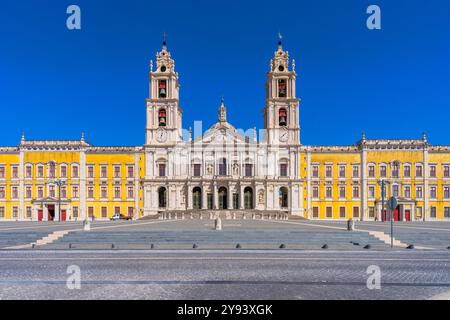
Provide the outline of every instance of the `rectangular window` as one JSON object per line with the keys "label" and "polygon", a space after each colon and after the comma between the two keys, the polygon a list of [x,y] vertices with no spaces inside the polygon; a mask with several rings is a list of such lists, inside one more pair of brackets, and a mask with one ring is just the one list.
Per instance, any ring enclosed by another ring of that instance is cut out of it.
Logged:
{"label": "rectangular window", "polygon": [[0,179],[5,179],[5,168],[4,166],[0,166]]}
{"label": "rectangular window", "polygon": [[32,187],[30,186],[26,186],[26,199],[31,199],[32,197]]}
{"label": "rectangular window", "polygon": [[88,199],[94,199],[94,187],[90,186],[88,188]]}
{"label": "rectangular window", "polygon": [[392,194],[394,197],[398,197],[399,195],[399,186],[397,185],[393,185],[392,188]]}
{"label": "rectangular window", "polygon": [[119,214],[120,215],[121,214],[120,209],[120,207],[116,207],[114,208],[115,214]]}
{"label": "rectangular window", "polygon": [[114,190],[115,190],[114,197],[115,195],[115,199],[120,199],[121,197],[121,188],[117,186],[116,186]]}
{"label": "rectangular window", "polygon": [[387,167],[385,165],[381,165],[380,168],[380,177],[381,177],[385,178],[387,175]]}
{"label": "rectangular window", "polygon": [[101,198],[103,199],[107,199],[108,197],[107,186],[102,186],[101,189]]}
{"label": "rectangular window", "polygon": [[346,216],[346,209],[345,207],[341,207],[339,208],[340,214],[340,218],[345,218]]}
{"label": "rectangular window", "polygon": [[423,198],[423,191],[422,186],[416,186],[416,198],[421,199]]}
{"label": "rectangular window", "polygon": [[327,165],[326,168],[326,178],[332,178],[332,167],[331,165]]}
{"label": "rectangular window", "polygon": [[114,169],[114,178],[120,178],[121,176],[121,167],[119,166],[115,166]]}
{"label": "rectangular window", "polygon": [[225,159],[221,159],[219,162],[218,167],[218,172],[220,176],[224,176],[227,175],[227,166],[226,161]]}
{"label": "rectangular window", "polygon": [[44,196],[44,191],[43,186],[38,186],[37,191],[37,198],[42,199]]}
{"label": "rectangular window", "polygon": [[445,178],[450,178],[450,166],[448,165],[444,165],[443,172],[444,179]]}
{"label": "rectangular window", "polygon": [[27,219],[31,219],[32,217],[32,207],[26,207],[26,217]]}
{"label": "rectangular window", "polygon": [[396,162],[392,164],[392,173],[391,171],[392,177],[397,178],[399,177],[399,164]]}
{"label": "rectangular window", "polygon": [[158,168],[160,178],[161,177],[165,177],[166,175],[166,165],[164,163],[160,163],[159,165],[158,163]]}
{"label": "rectangular window", "polygon": [[319,187],[317,186],[313,186],[312,196],[314,199],[318,199],[319,197]]}
{"label": "rectangular window", "polygon": [[209,193],[207,195],[207,206],[209,210],[212,210],[213,208],[213,194]]}
{"label": "rectangular window", "polygon": [[359,198],[359,186],[353,186],[353,195],[352,193],[353,198]]}
{"label": "rectangular window", "polygon": [[375,186],[372,185],[368,187],[368,197],[371,199],[375,199]]}
{"label": "rectangular window", "polygon": [[436,199],[437,197],[436,186],[430,186],[430,199]]}
{"label": "rectangular window", "polygon": [[449,219],[450,217],[450,207],[444,207],[444,218]]}
{"label": "rectangular window", "polygon": [[417,165],[416,168],[416,174],[415,174],[417,178],[421,178],[423,176],[423,172],[422,167],[421,165]]}
{"label": "rectangular window", "polygon": [[128,166],[127,169],[127,177],[130,178],[134,178],[134,166]]}
{"label": "rectangular window", "polygon": [[375,167],[374,165],[370,165],[368,168],[368,177],[370,178],[374,178],[375,176]]}
{"label": "rectangular window", "polygon": [[369,207],[368,210],[368,214],[369,218],[373,218],[371,219],[375,218],[375,207]]}
{"label": "rectangular window", "polygon": [[133,199],[134,197],[134,186],[128,186],[128,199]]}
{"label": "rectangular window", "polygon": [[107,166],[102,166],[101,169],[101,178],[107,179],[106,178],[108,177]]}
{"label": "rectangular window", "polygon": [[14,179],[18,179],[18,168],[17,166],[13,166],[12,169],[12,178]]}
{"label": "rectangular window", "polygon": [[319,176],[319,167],[316,165],[315,164],[312,168],[312,177],[314,178],[318,178]]}
{"label": "rectangular window", "polygon": [[127,210],[128,217],[133,217],[134,215],[134,207],[128,207]]}
{"label": "rectangular window", "polygon": [[404,197],[408,199],[411,198],[411,187],[409,186],[404,186]]}
{"label": "rectangular window", "polygon": [[18,188],[17,186],[13,186],[12,189],[12,196],[11,194],[12,199],[18,199]]}
{"label": "rectangular window", "polygon": [[78,166],[73,166],[72,169],[72,177],[74,178],[78,178],[79,176],[79,171]]}
{"label": "rectangular window", "polygon": [[72,186],[72,198],[77,199],[79,198],[79,191],[78,186]]}
{"label": "rectangular window", "polygon": [[78,207],[73,207],[72,211],[73,213],[73,218],[78,218],[79,214],[78,213]]}
{"label": "rectangular window", "polygon": [[411,167],[409,165],[405,165],[404,168],[404,177],[406,178],[410,178],[411,176]]}
{"label": "rectangular window", "polygon": [[248,177],[253,176],[253,168],[252,164],[245,164],[245,176]]}
{"label": "rectangular window", "polygon": [[430,177],[432,178],[436,178],[436,167],[435,165],[431,165],[430,168]]}
{"label": "rectangular window", "polygon": [[107,207],[102,207],[101,210],[101,214],[102,218],[107,218],[108,216],[107,211]]}
{"label": "rectangular window", "polygon": [[94,178],[94,167],[92,166],[88,166],[88,178]]}
{"label": "rectangular window", "polygon": [[287,168],[287,164],[280,164],[280,176],[285,177],[289,176],[288,175],[287,170],[288,172]]}
{"label": "rectangular window", "polygon": [[332,207],[326,207],[326,218],[332,218]]}
{"label": "rectangular window", "polygon": [[193,176],[197,177],[201,176],[201,164],[194,164],[193,167]]}
{"label": "rectangular window", "polygon": [[66,186],[61,186],[60,188],[61,198],[66,199],[67,197],[67,191]]}
{"label": "rectangular window", "polygon": [[0,207],[0,219],[4,219],[5,217],[5,207]]}
{"label": "rectangular window", "polygon": [[0,186],[0,199],[5,199],[6,197],[5,191],[5,187],[4,186]]}
{"label": "rectangular window", "polygon": [[345,166],[341,165],[343,166],[339,166],[339,178],[345,178],[346,174]]}
{"label": "rectangular window", "polygon": [[93,218],[94,216],[94,207],[88,207],[88,216],[89,218]]}
{"label": "rectangular window", "polygon": [[332,197],[332,186],[326,186],[326,198],[331,199]]}
{"label": "rectangular window", "polygon": [[353,218],[359,218],[359,216],[360,208],[358,207],[353,207]]}
{"label": "rectangular window", "polygon": [[344,186],[340,186],[339,189],[339,196],[341,199],[345,199],[346,197],[346,187]]}
{"label": "rectangular window", "polygon": [[444,199],[450,199],[450,186],[444,186]]}
{"label": "rectangular window", "polygon": [[319,208],[317,207],[313,207],[312,210],[313,218],[319,218]]}
{"label": "rectangular window", "polygon": [[39,178],[43,178],[44,176],[44,167],[42,166],[38,166],[37,169],[37,177]]}
{"label": "rectangular window", "polygon": [[430,218],[434,218],[434,220],[437,216],[437,211],[436,206],[435,208],[434,206],[430,208]]}
{"label": "rectangular window", "polygon": [[25,171],[25,177],[28,178],[32,178],[32,167],[31,165],[27,165]]}
{"label": "rectangular window", "polygon": [[67,168],[64,164],[64,166],[61,166],[61,178],[66,178],[67,176]]}
{"label": "rectangular window", "polygon": [[49,188],[49,197],[51,197],[55,198],[56,196],[55,187],[54,185],[50,185]]}
{"label": "rectangular window", "polygon": [[13,207],[13,219],[18,219],[18,207]]}
{"label": "rectangular window", "polygon": [[359,176],[359,167],[357,166],[353,166],[352,174],[353,178],[358,178]]}

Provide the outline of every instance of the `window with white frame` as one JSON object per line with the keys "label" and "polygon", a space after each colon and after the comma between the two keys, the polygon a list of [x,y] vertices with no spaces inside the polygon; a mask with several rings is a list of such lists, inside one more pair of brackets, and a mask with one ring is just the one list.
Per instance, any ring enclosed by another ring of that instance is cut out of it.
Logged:
{"label": "window with white frame", "polygon": [[444,199],[450,199],[450,186],[444,186]]}
{"label": "window with white frame", "polygon": [[339,186],[339,198],[344,199],[346,198],[346,187],[344,186]]}
{"label": "window with white frame", "polygon": [[326,198],[331,199],[332,197],[332,186],[328,185],[326,187]]}
{"label": "window with white frame", "polygon": [[19,208],[15,206],[15,207],[12,208],[12,215],[13,219],[18,219],[18,216]]}
{"label": "window with white frame", "polygon": [[392,186],[392,196],[397,197],[399,197],[399,185],[395,184],[393,185]]}
{"label": "window with white frame", "polygon": [[72,188],[72,198],[77,199],[79,198],[79,189],[77,185],[73,185]]}
{"label": "window with white frame", "polygon": [[444,207],[444,218],[449,219],[450,217],[450,207]]}
{"label": "window with white frame", "polygon": [[37,197],[38,199],[42,199],[44,196],[44,187],[42,186],[38,186],[37,189]]}
{"label": "window with white frame", "polygon": [[54,162],[50,162],[48,165],[48,177],[51,178],[56,178],[56,163]]}
{"label": "window with white frame", "polygon": [[332,218],[332,207],[326,207],[326,218]]}
{"label": "window with white frame", "polygon": [[375,186],[373,185],[369,185],[368,188],[368,198],[371,199],[375,199]]}
{"label": "window with white frame", "polygon": [[312,210],[312,217],[315,218],[319,218],[319,207],[313,207]]}
{"label": "window with white frame", "polygon": [[54,185],[49,185],[49,197],[55,198],[56,196],[56,189]]}
{"label": "window with white frame", "polygon": [[4,219],[5,217],[5,207],[0,207],[0,219]]}
{"label": "window with white frame", "polygon": [[430,207],[430,218],[436,219],[437,217],[437,208],[435,206],[431,206],[433,207]]}
{"label": "window with white frame", "polygon": [[383,164],[384,165],[380,165],[380,177],[384,178],[387,177],[387,166]]}
{"label": "window with white frame", "polygon": [[42,165],[38,165],[37,168],[37,178],[44,178],[44,166]]}
{"label": "window with white frame", "polygon": [[353,218],[359,218],[360,214],[360,208],[358,207],[353,207]]}
{"label": "window with white frame", "polygon": [[5,199],[6,197],[5,186],[0,186],[0,199]]}
{"label": "window with white frame", "polygon": [[408,163],[407,165],[404,165],[404,177],[406,178],[410,178],[411,176],[411,167]]}
{"label": "window with white frame", "polygon": [[368,168],[368,177],[370,178],[374,178],[375,176],[375,165],[369,165]]}
{"label": "window with white frame", "polygon": [[107,207],[101,207],[101,217],[103,218],[107,218],[108,216],[107,211]]}
{"label": "window with white frame", "polygon": [[79,169],[78,165],[72,165],[72,178],[79,178]]}
{"label": "window with white frame", "polygon": [[101,198],[103,199],[107,199],[108,197],[108,187],[106,186],[101,186]]}
{"label": "window with white frame", "polygon": [[72,210],[73,218],[76,218],[74,219],[78,218],[79,214],[78,215],[79,210],[78,212],[78,207],[73,207]]}
{"label": "window with white frame", "polygon": [[127,178],[134,178],[134,166],[131,166],[131,165],[127,167]]}
{"label": "window with white frame", "polygon": [[450,178],[450,165],[444,165],[443,168],[443,177],[446,178]]}
{"label": "window with white frame", "polygon": [[415,174],[416,178],[420,178],[423,177],[423,169],[422,165],[416,165],[416,170]]}
{"label": "window with white frame", "polygon": [[127,190],[128,199],[133,199],[134,197],[134,186],[130,185]]}
{"label": "window with white frame", "polygon": [[19,177],[19,167],[17,166],[12,166],[11,171],[12,169],[12,173],[11,175],[12,179],[18,179]]}
{"label": "window with white frame", "polygon": [[354,165],[352,168],[352,177],[355,178],[359,178],[359,167],[358,165]]}
{"label": "window with white frame", "polygon": [[89,165],[87,168],[87,177],[91,179],[95,178],[94,177],[94,167],[93,165]]}
{"label": "window with white frame", "polygon": [[19,198],[18,193],[18,186],[12,186],[11,189],[11,198],[13,199],[17,199]]}
{"label": "window with white frame", "polygon": [[101,166],[101,178],[106,179],[108,176],[108,172],[107,167],[108,166],[105,165]]}
{"label": "window with white frame", "polygon": [[25,168],[25,178],[29,179],[32,178],[32,165],[26,165]]}
{"label": "window with white frame", "polygon": [[26,209],[26,217],[27,219],[31,219],[32,217],[32,207],[27,206]]}
{"label": "window with white frame", "polygon": [[352,197],[355,198],[359,198],[359,186],[353,186],[353,190]]}
{"label": "window with white frame", "polygon": [[435,186],[430,186],[430,190],[429,195],[430,195],[430,199],[436,199],[437,197],[437,187]]}
{"label": "window with white frame", "polygon": [[87,198],[90,199],[94,199],[94,187],[92,186],[88,186]]}
{"label": "window with white frame", "polygon": [[391,173],[392,177],[397,178],[399,177],[399,166],[400,166],[398,162],[393,162],[392,165]]}
{"label": "window with white frame", "polygon": [[411,187],[409,185],[405,185],[407,186],[404,186],[404,197],[408,199],[411,198]]}
{"label": "window with white frame", "polygon": [[416,198],[418,199],[422,199],[423,197],[423,187],[421,186],[416,186]]}
{"label": "window with white frame", "polygon": [[339,168],[339,178],[345,178],[346,176],[346,169],[345,165],[340,165]]}
{"label": "window with white frame", "polygon": [[63,178],[67,178],[67,166],[64,164],[60,166],[60,177]]}
{"label": "window with white frame", "polygon": [[121,190],[120,186],[115,186],[114,191],[114,195],[115,199],[120,199],[121,197]]}
{"label": "window with white frame", "polygon": [[375,207],[371,206],[369,207],[368,208],[368,214],[369,218],[373,219],[374,217],[375,219]]}
{"label": "window with white frame", "polygon": [[436,178],[436,165],[430,165],[429,169],[430,171],[429,173],[431,178]]}
{"label": "window with white frame", "polygon": [[325,172],[326,170],[326,178],[332,178],[332,165],[326,165]]}
{"label": "window with white frame", "polygon": [[318,178],[319,176],[319,166],[317,165],[313,165],[312,168],[312,177],[314,178]]}
{"label": "window with white frame", "polygon": [[339,208],[339,214],[340,218],[345,218],[346,216],[346,208],[342,206]]}
{"label": "window with white frame", "polygon": [[31,199],[32,197],[32,186],[27,185],[25,188],[26,189],[25,194],[26,199]]}
{"label": "window with white frame", "polygon": [[121,167],[119,165],[115,165],[117,166],[114,166],[114,178],[120,178],[121,176]]}
{"label": "window with white frame", "polygon": [[66,199],[67,197],[67,187],[65,186],[61,186],[60,189],[60,195],[62,199]]}
{"label": "window with white frame", "polygon": [[5,166],[0,166],[0,179],[5,179],[6,175],[5,174]]}
{"label": "window with white frame", "polygon": [[319,186],[313,186],[312,189],[312,196],[314,199],[318,199],[319,197]]}

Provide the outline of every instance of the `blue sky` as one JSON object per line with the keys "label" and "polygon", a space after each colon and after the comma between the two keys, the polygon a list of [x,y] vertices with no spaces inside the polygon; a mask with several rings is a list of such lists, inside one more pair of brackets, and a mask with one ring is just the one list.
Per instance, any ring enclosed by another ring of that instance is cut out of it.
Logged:
{"label": "blue sky", "polygon": [[[143,145],[145,136],[145,99],[148,95],[148,63],[160,49],[163,30],[168,34],[168,47],[176,61],[176,68],[180,75],[184,128],[192,127],[195,120],[203,120],[205,129],[215,122],[221,95],[225,97],[229,121],[238,128],[262,127],[262,109],[264,105],[265,76],[277,44],[277,33],[281,31],[285,48],[297,62],[298,94],[301,99],[301,141],[307,145],[344,145],[356,142],[364,130],[368,138],[420,138],[424,130],[432,144],[450,144],[449,120],[450,82],[450,2],[445,0],[373,1],[356,0],[340,1],[219,1],[203,0],[194,1],[80,0],[2,0],[0,15],[0,145],[17,145],[23,131],[29,139],[79,139],[82,131],[86,132],[86,139],[94,145]],[[66,8],[72,4],[80,5],[82,13],[82,31],[69,31],[66,27]],[[369,31],[366,27],[366,8],[371,4],[380,5],[382,14],[382,30]]]}

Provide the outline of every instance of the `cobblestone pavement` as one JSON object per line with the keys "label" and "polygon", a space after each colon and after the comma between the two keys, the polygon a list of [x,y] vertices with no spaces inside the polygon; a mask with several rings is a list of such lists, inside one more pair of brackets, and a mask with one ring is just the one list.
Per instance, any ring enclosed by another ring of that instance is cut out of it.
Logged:
{"label": "cobblestone pavement", "polygon": [[[443,251],[338,252],[308,251],[223,251],[218,250],[201,252],[183,251],[0,251],[0,261],[2,268],[0,275],[0,299],[201,299],[411,299],[450,298],[450,253]],[[72,265],[79,266],[81,273],[81,290],[68,290],[66,283],[68,277],[67,268]],[[381,289],[369,290],[366,285],[368,277],[367,268],[372,265],[378,266],[381,271]]]}

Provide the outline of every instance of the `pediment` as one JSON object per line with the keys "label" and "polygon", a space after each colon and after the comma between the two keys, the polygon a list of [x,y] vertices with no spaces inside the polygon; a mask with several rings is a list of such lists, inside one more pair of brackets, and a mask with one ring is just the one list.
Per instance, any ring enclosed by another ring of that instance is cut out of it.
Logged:
{"label": "pediment", "polygon": [[245,136],[236,130],[233,126],[228,123],[217,123],[211,127],[203,136],[194,141],[198,143],[202,142],[204,144],[224,144],[245,143]]}

